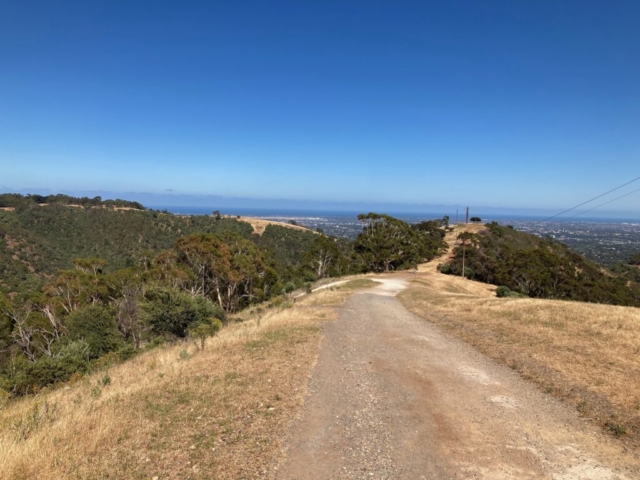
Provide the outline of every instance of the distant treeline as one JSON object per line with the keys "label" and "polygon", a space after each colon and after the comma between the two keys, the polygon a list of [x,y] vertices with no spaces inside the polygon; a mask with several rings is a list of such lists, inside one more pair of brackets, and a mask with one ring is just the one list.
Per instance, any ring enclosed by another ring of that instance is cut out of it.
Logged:
{"label": "distant treeline", "polygon": [[18,209],[27,208],[33,205],[55,204],[66,205],[77,205],[85,207],[96,207],[100,206],[109,207],[122,207],[142,210],[146,209],[141,203],[119,199],[111,200],[103,200],[99,195],[93,198],[85,197],[74,197],[62,194],[51,195],[45,196],[37,194],[29,194],[25,195],[10,193],[0,194],[0,208],[13,208]]}

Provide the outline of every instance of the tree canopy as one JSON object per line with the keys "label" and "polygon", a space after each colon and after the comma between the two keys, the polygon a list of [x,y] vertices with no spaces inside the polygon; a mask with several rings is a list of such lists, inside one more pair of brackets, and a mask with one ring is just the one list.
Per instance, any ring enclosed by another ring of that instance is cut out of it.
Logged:
{"label": "tree canopy", "polygon": [[442,247],[442,240],[435,246],[431,240],[427,229],[414,228],[405,222],[385,214],[370,213],[358,215],[358,219],[363,223],[363,231],[355,240],[354,250],[361,258],[367,270],[378,272],[386,272],[403,268],[408,268],[435,257]]}

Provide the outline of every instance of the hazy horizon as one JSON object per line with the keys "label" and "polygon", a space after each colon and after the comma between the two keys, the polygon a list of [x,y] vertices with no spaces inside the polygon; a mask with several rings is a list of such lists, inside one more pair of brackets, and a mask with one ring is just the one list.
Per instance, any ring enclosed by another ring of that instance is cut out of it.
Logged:
{"label": "hazy horizon", "polygon": [[[351,2],[203,2],[205,1],[62,2],[5,2],[0,8],[0,166],[0,184],[23,190],[146,192],[200,197],[215,194],[225,198],[253,198],[263,202],[285,198],[289,201],[397,205],[473,205],[557,213],[638,177],[640,106],[640,3],[635,1],[481,2],[468,0],[405,2],[395,5],[358,0]],[[606,211],[640,212],[638,182],[605,199],[616,201]]]}
{"label": "hazy horizon", "polygon": [[[309,213],[314,212],[352,214],[374,211],[391,214],[424,215],[440,216],[449,215],[453,220],[457,210],[460,219],[464,218],[466,207],[470,208],[471,215],[479,215],[517,218],[521,217],[542,218],[560,213],[562,209],[511,208],[498,206],[480,205],[410,204],[383,202],[334,202],[291,199],[273,199],[217,196],[213,195],[184,195],[172,193],[120,192],[97,190],[14,189],[0,185],[0,193],[10,193],[52,195],[60,193],[78,197],[92,197],[99,196],[103,199],[121,199],[139,202],[146,207],[160,210],[165,209],[174,213],[189,213],[206,214],[218,209],[224,213],[238,214],[250,211],[285,211]],[[640,212],[632,211],[599,210],[590,212],[586,215],[575,215],[581,210],[577,210],[557,219],[564,220],[586,221],[594,219],[631,220],[640,219]]]}

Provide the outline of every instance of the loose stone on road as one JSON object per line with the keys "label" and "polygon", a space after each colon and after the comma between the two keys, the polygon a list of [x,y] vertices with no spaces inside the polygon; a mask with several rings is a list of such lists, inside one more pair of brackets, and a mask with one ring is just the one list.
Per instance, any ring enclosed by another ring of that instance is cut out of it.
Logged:
{"label": "loose stone on road", "polygon": [[295,422],[287,443],[287,458],[277,477],[285,480],[324,479],[482,479],[627,480],[640,478],[640,462],[617,442],[579,418],[576,413],[520,378],[508,368],[498,365],[466,344],[448,336],[431,324],[409,313],[394,296],[405,286],[404,279],[398,276],[378,279],[382,286],[353,295],[339,311],[338,319],[325,327],[325,336],[309,386],[309,391],[301,417]]}

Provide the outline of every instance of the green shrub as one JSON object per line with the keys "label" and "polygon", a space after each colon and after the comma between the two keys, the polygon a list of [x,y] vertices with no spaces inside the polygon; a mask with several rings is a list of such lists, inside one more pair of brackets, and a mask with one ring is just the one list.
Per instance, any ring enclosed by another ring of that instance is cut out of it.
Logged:
{"label": "green shrub", "polygon": [[438,264],[437,269],[440,272],[444,274],[450,274],[451,272],[451,265],[447,263],[448,264]]}
{"label": "green shrub", "polygon": [[190,325],[188,330],[189,334],[192,338],[198,339],[200,342],[201,349],[204,349],[206,340],[208,337],[213,336],[222,328],[222,323],[219,319],[211,317],[195,324]]}
{"label": "green shrub", "polygon": [[88,345],[88,350],[87,354],[90,359],[95,359],[100,357],[111,351],[116,350],[122,345],[122,338],[118,332],[114,312],[107,308],[102,306],[89,306],[74,311],[69,316],[66,323],[68,340],[72,342],[80,340],[86,341]]}
{"label": "green shrub", "polygon": [[526,297],[526,296],[520,293],[513,291],[512,290],[505,286],[499,286],[496,290],[496,296],[502,298],[521,298]]}
{"label": "green shrub", "polygon": [[283,293],[289,293],[295,290],[296,290],[297,287],[295,283],[291,281],[285,284],[283,288]]}
{"label": "green shrub", "polygon": [[88,367],[88,363],[82,359],[75,357],[50,357],[46,356],[33,363],[28,363],[14,378],[14,387],[15,391],[21,394],[33,393],[43,387],[66,381],[76,372],[84,372]]}
{"label": "green shrub", "polygon": [[199,296],[195,298],[188,294],[174,289],[157,287],[148,290],[145,296],[145,300],[141,305],[142,318],[151,328],[152,334],[159,336],[167,334],[182,338],[186,336],[190,325],[204,322],[210,318],[225,319],[224,313],[219,306],[204,298]]}
{"label": "green shrub", "polygon": [[511,296],[512,291],[509,288],[505,286],[499,286],[496,290],[496,296],[502,298]]}

